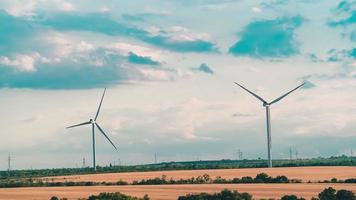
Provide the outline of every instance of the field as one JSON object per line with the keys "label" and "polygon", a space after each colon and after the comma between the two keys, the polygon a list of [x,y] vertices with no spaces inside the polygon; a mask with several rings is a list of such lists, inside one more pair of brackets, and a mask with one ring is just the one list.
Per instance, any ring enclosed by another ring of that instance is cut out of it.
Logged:
{"label": "field", "polygon": [[356,167],[296,167],[294,168],[275,168],[271,169],[265,168],[236,169],[200,170],[172,171],[142,172],[97,174],[49,177],[41,179],[49,181],[87,181],[102,182],[100,181],[112,182],[120,180],[131,181],[158,177],[165,175],[169,178],[179,179],[181,178],[185,179],[205,174],[209,174],[213,178],[220,176],[225,178],[229,178],[247,176],[255,176],[259,173],[264,172],[271,176],[284,175],[290,178],[303,180],[304,183],[274,184],[215,184],[193,185],[147,185],[113,186],[96,186],[84,187],[80,186],[74,187],[48,187],[26,188],[12,188],[0,189],[0,199],[11,199],[15,200],[24,199],[48,199],[52,196],[65,197],[71,199],[75,199],[85,197],[102,192],[120,192],[131,195],[141,197],[146,193],[154,200],[170,200],[177,199],[178,196],[189,193],[212,192],[218,192],[225,188],[251,193],[256,199],[263,198],[279,198],[286,194],[295,194],[309,199],[313,196],[315,196],[326,187],[332,187],[336,189],[347,189],[356,192],[356,184],[315,183],[306,183],[310,181],[316,182],[325,180],[329,180],[334,177],[339,179],[356,178]]}
{"label": "field", "polygon": [[231,178],[247,176],[255,177],[259,173],[264,172],[271,176],[284,175],[291,179],[299,179],[305,182],[311,181],[314,182],[328,180],[335,178],[339,179],[356,178],[356,167],[344,166],[339,167],[304,167],[282,168],[259,168],[237,169],[227,169],[205,170],[190,170],[168,171],[141,172],[119,173],[93,174],[50,177],[44,178],[41,180],[48,181],[87,181],[100,182],[104,181],[109,182],[115,182],[121,179],[125,181],[130,182],[138,180],[160,177],[165,174],[169,180],[170,178],[177,179],[187,179],[207,174],[212,178],[219,176],[223,178]]}
{"label": "field", "polygon": [[293,193],[305,197],[309,199],[313,196],[315,196],[326,187],[331,186],[336,189],[347,189],[356,192],[356,184],[237,184],[239,185],[233,184],[208,184],[206,185],[173,185],[141,186],[102,186],[80,187],[52,187],[30,188],[22,188],[0,189],[0,199],[10,199],[14,200],[27,199],[45,199],[47,200],[54,195],[58,197],[66,197],[70,199],[76,199],[82,197],[87,197],[92,194],[96,194],[102,192],[117,192],[119,191],[126,194],[142,197],[144,194],[148,194],[152,200],[176,200],[179,195],[184,195],[188,193],[211,192],[216,192],[226,188],[237,190],[241,192],[249,192],[256,198],[267,198],[271,197],[275,198],[279,198],[285,194],[291,194]]}

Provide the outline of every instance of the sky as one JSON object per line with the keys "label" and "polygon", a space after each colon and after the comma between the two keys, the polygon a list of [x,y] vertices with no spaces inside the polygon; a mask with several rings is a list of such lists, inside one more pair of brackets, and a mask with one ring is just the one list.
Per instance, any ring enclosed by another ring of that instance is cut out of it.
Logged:
{"label": "sky", "polygon": [[340,0],[331,1],[317,0],[264,0],[134,0],[130,1],[116,0],[87,1],[83,0],[0,0],[0,133],[0,170],[7,170],[7,158],[11,155],[13,169],[73,167],[80,167],[84,157],[88,166],[91,162],[91,131],[89,126],[70,129],[64,127],[94,118],[104,87],[108,89],[97,121],[119,148],[116,152],[101,133],[97,132],[97,163],[104,166],[110,163],[131,164],[153,163],[155,152],[159,162],[193,160],[236,159],[238,148],[243,152],[243,158],[254,159],[260,158],[265,159],[267,154],[265,112],[261,102],[235,85],[235,81],[250,89],[270,102],[305,81],[303,87],[271,107],[272,129],[272,150],[274,158],[289,158],[289,148],[301,158],[349,154],[352,148],[356,153],[356,1]]}

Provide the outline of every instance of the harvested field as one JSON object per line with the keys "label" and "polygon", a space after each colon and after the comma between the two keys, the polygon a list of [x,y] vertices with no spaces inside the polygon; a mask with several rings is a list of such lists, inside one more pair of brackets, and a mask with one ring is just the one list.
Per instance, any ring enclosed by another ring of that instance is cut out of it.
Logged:
{"label": "harvested field", "polygon": [[175,200],[178,196],[187,194],[188,193],[213,192],[218,192],[225,188],[239,191],[240,192],[250,192],[256,199],[265,198],[279,198],[286,194],[295,194],[309,199],[313,196],[317,196],[317,194],[325,188],[330,186],[336,189],[347,189],[356,192],[356,184],[237,184],[218,184],[220,185],[212,184],[205,185],[174,185],[128,186],[102,186],[80,187],[51,187],[29,188],[16,188],[0,189],[0,199],[5,200],[35,199],[40,200],[48,200],[51,196],[64,197],[71,199],[83,198],[93,194],[97,194],[101,192],[120,192],[131,195],[141,197],[145,194],[148,194],[152,200]]}
{"label": "harvested field", "polygon": [[304,182],[313,181],[313,182],[320,181],[329,180],[333,178],[341,179],[356,178],[356,167],[340,166],[335,167],[300,167],[278,168],[259,168],[237,169],[227,169],[205,170],[191,170],[169,171],[141,172],[119,173],[94,174],[51,177],[43,178],[44,181],[53,181],[57,182],[62,181],[72,181],[76,182],[80,181],[107,182],[115,182],[121,179],[128,182],[131,182],[135,180],[150,179],[166,175],[168,180],[169,178],[177,179],[187,179],[205,174],[209,174],[211,178],[215,178],[220,175],[223,178],[231,178],[247,176],[255,177],[259,173],[264,172],[271,176],[284,175],[291,179],[299,179]]}

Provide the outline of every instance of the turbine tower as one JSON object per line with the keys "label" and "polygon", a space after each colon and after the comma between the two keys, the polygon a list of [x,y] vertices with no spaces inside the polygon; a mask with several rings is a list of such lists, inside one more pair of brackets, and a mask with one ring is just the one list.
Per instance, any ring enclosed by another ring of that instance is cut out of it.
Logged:
{"label": "turbine tower", "polygon": [[272,156],[271,151],[272,147],[271,140],[271,132],[270,113],[270,106],[275,103],[276,103],[291,93],[303,86],[306,83],[303,83],[297,87],[288,92],[274,100],[268,103],[268,102],[256,94],[252,92],[243,86],[235,82],[236,86],[237,85],[255,97],[262,102],[264,107],[266,108],[266,113],[267,135],[267,139],[268,157],[268,167],[271,168],[272,168]]}
{"label": "turbine tower", "polygon": [[67,127],[67,129],[85,125],[87,125],[91,124],[92,128],[92,139],[93,157],[93,168],[95,172],[96,170],[96,154],[95,137],[95,127],[97,127],[97,128],[111,144],[117,151],[117,148],[113,142],[112,142],[108,136],[103,130],[97,122],[96,120],[97,120],[101,107],[105,95],[106,89],[105,87],[103,94],[98,108],[95,116],[94,119],[89,119],[89,121],[74,125]]}

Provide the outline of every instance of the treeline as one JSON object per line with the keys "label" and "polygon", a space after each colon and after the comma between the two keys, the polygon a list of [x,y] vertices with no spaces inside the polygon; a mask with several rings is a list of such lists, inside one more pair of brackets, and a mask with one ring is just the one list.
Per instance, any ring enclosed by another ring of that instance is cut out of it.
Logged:
{"label": "treeline", "polygon": [[148,185],[171,184],[243,184],[250,183],[248,184],[257,183],[301,183],[301,180],[293,179],[289,179],[285,176],[281,176],[273,177],[270,176],[265,173],[261,173],[255,176],[255,178],[248,176],[240,178],[226,179],[223,178],[219,176],[217,178],[213,179],[207,174],[201,175],[203,176],[193,177],[189,179],[180,179],[176,180],[172,179],[167,180],[166,176],[164,175],[160,178],[148,179],[146,180],[144,179],[140,181],[133,181],[132,185]]}
{"label": "treeline", "polygon": [[[207,193],[193,194],[188,194],[184,196],[179,196],[177,200],[253,200],[253,195],[245,192],[240,194],[238,191],[233,191],[226,189],[220,192],[211,194]],[[344,190],[336,190],[330,187],[320,192],[317,197],[314,197],[310,200],[356,200],[355,195],[352,191]],[[117,192],[115,193],[101,193],[98,195],[93,195],[87,198],[77,199],[80,200],[148,200],[150,199],[148,195],[146,195],[142,198],[133,197]],[[300,197],[293,195],[284,195],[280,200],[306,200],[302,197]],[[60,198],[54,196],[49,200],[68,200],[65,198],[58,199]],[[272,198],[267,198],[270,200],[275,200]]]}
{"label": "treeline", "polygon": [[300,180],[293,179],[289,179],[285,176],[271,177],[265,173],[261,173],[253,177],[248,176],[240,178],[226,179],[222,178],[219,176],[213,180],[208,174],[201,175],[203,176],[193,177],[189,179],[180,179],[176,180],[171,178],[172,179],[167,179],[166,175],[162,175],[159,179],[159,177],[151,179],[145,179],[138,181],[134,181],[130,183],[120,180],[116,182],[75,182],[71,181],[65,182],[44,182],[40,180],[26,179],[15,180],[5,181],[0,181],[0,188],[28,187],[49,187],[72,186],[101,186],[124,185],[152,185],[175,184],[240,184],[267,183],[300,183]]}
{"label": "treeline", "polygon": [[[223,160],[201,161],[172,162],[166,162],[155,164],[125,166],[115,166],[111,165],[103,167],[98,165],[96,173],[90,167],[82,168],[72,168],[50,169],[26,170],[22,170],[0,171],[0,179],[15,178],[23,178],[46,177],[52,176],[75,175],[82,174],[103,173],[126,172],[140,172],[151,171],[174,170],[183,170],[206,169],[221,169],[244,168],[258,168],[267,167],[267,161],[262,159],[256,160],[231,160],[227,159]],[[274,167],[287,167],[310,166],[356,166],[356,157],[338,156],[340,157],[320,158],[307,159],[285,160],[274,160]]]}
{"label": "treeline", "polygon": [[[98,195],[92,195],[87,198],[81,198],[77,200],[149,200],[151,199],[147,196],[149,195],[144,195],[144,197],[142,198],[135,197],[127,195],[117,192],[113,193],[101,193]],[[51,200],[67,200],[67,198],[59,198],[55,196],[54,196],[49,199]]]}
{"label": "treeline", "polygon": [[[252,194],[246,193],[240,193],[237,191],[232,191],[226,189],[218,193],[210,194],[206,193],[194,194],[186,194],[188,195],[178,197],[178,200],[252,200],[253,198]],[[344,190],[338,190],[338,191],[330,187],[325,189],[317,195],[319,196],[318,197],[314,197],[310,200],[356,200],[355,195],[352,191]],[[280,199],[283,200],[304,200],[306,199],[302,197],[298,197],[295,195],[285,195]],[[269,200],[273,200],[273,198],[268,198]]]}
{"label": "treeline", "polygon": [[319,181],[319,183],[356,183],[356,178],[351,178],[343,180],[338,180],[337,178],[333,178],[330,180]]}

